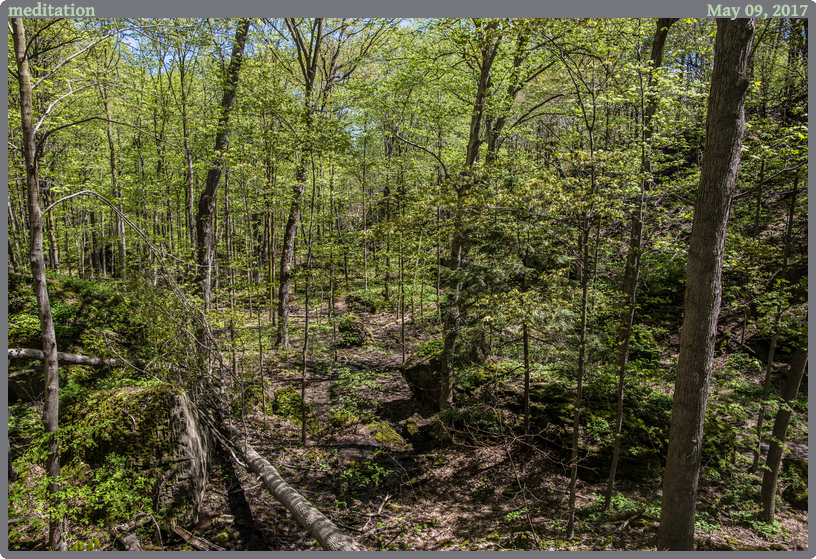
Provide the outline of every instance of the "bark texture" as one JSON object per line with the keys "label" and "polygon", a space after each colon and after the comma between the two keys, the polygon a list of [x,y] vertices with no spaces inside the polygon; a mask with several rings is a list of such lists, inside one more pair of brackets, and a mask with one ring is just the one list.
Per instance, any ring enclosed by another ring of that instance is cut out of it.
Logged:
{"label": "bark texture", "polygon": [[[31,77],[26,50],[25,32],[22,18],[13,18],[11,23],[20,95],[22,130],[23,135],[22,148],[25,159],[30,230],[29,260],[33,279],[33,288],[37,301],[43,344],[43,356],[45,376],[45,398],[43,416],[44,429],[49,435],[46,469],[49,480],[49,493],[52,500],[61,488],[56,481],[60,475],[59,445],[57,437],[59,405],[58,360],[55,333],[44,271],[42,213],[39,200],[38,156],[34,134],[32,91]],[[49,521],[49,547],[53,550],[65,551],[64,518],[55,518]]]}
{"label": "bark texture", "polygon": [[727,224],[740,161],[740,154],[745,126],[744,111],[744,95],[749,83],[747,69],[755,25],[754,19],[723,20],[718,20],[713,74],[706,123],[706,149],[703,160],[688,254],[684,318],[681,334],[666,469],[663,480],[663,496],[657,550],[694,550],[695,509],[705,413],[713,363],[717,321],[721,302],[721,276]]}

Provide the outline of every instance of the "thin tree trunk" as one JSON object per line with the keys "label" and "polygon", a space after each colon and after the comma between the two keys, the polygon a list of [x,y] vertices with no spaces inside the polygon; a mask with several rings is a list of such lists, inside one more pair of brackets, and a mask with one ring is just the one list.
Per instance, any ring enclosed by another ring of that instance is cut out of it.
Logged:
{"label": "thin tree trunk", "polygon": [[588,219],[583,234],[583,263],[581,273],[582,296],[581,303],[581,327],[579,337],[579,351],[577,385],[577,392],[574,407],[572,446],[570,462],[570,477],[568,515],[566,534],[567,539],[571,539],[574,535],[575,529],[575,507],[578,460],[578,450],[580,430],[580,415],[582,402],[583,380],[586,364],[587,319],[588,303],[589,271],[589,224]]}
{"label": "thin tree trunk", "polygon": [[749,83],[747,71],[755,24],[753,19],[717,20],[714,68],[708,104],[706,128],[706,151],[701,170],[700,186],[696,198],[693,224],[688,255],[684,318],[682,327],[666,466],[663,481],[663,496],[657,550],[694,550],[695,511],[706,405],[713,365],[713,357],[721,299],[721,277],[728,217],[738,172],[745,123],[744,114],[744,96]]}
{"label": "thin tree trunk", "polygon": [[[48,435],[46,462],[46,473],[49,479],[48,489],[50,505],[55,508],[61,487],[58,481],[60,474],[59,442],[57,437],[59,406],[58,358],[54,327],[45,275],[45,264],[42,251],[43,246],[42,216],[39,200],[38,160],[34,135],[32,85],[26,50],[25,31],[22,18],[12,18],[11,23],[20,94],[22,131],[23,135],[22,148],[25,159],[30,229],[29,257],[42,335],[45,384],[45,395],[43,417],[44,430]],[[65,551],[67,546],[63,534],[65,527],[64,516],[52,515],[49,521],[49,547],[56,551]]]}
{"label": "thin tree trunk", "polygon": [[[750,469],[750,473],[755,473],[759,467],[762,432],[766,409],[766,402],[769,395],[775,352],[778,343],[780,324],[783,310],[780,302],[776,309],[773,333],[767,361],[762,395],[760,403],[760,408],[757,419],[756,433],[757,438],[752,465]],[[790,248],[792,240],[792,232],[798,186],[798,175],[795,180],[788,216],[786,230],[783,265],[779,275],[783,280],[787,279]]]}
{"label": "thin tree trunk", "polygon": [[199,200],[198,211],[195,218],[197,235],[198,261],[199,270],[197,276],[205,307],[209,306],[211,291],[211,281],[212,267],[215,249],[213,242],[213,217],[216,211],[218,186],[222,172],[221,168],[225,161],[224,154],[229,145],[228,132],[230,116],[237,90],[238,81],[250,20],[244,18],[238,20],[230,63],[226,73],[226,77],[221,105],[221,111],[216,133],[214,166],[209,169],[204,189]]}
{"label": "thin tree trunk", "polygon": [[[624,307],[621,312],[621,328],[618,338],[618,356],[616,364],[619,373],[617,397],[618,401],[613,456],[605,495],[604,510],[610,508],[620,450],[620,442],[623,417],[624,382],[635,310],[637,287],[642,247],[643,217],[646,190],[652,185],[644,179],[641,183],[641,189],[638,206],[632,217],[630,239],[623,281]],[[643,108],[644,119],[641,146],[641,168],[643,173],[651,173],[652,167],[651,155],[646,152],[652,135],[652,121],[657,109],[657,99],[652,91],[656,81],[652,74],[662,65],[662,55],[669,28],[678,18],[658,18],[657,27],[652,44],[648,84],[648,102]]]}
{"label": "thin tree trunk", "polygon": [[471,175],[480,151],[482,122],[486,107],[488,93],[491,88],[491,74],[492,66],[499,49],[500,39],[492,35],[498,26],[498,22],[494,21],[485,26],[486,36],[481,47],[480,58],[480,73],[477,84],[476,98],[474,102],[471,118],[464,170],[459,175],[459,184],[457,188],[457,205],[454,217],[454,224],[447,267],[451,273],[451,279],[446,287],[445,302],[442,309],[443,329],[443,346],[440,362],[440,410],[449,409],[453,403],[451,376],[453,369],[454,351],[461,328],[461,318],[460,297],[462,285],[457,273],[462,264],[467,239],[464,230],[464,197],[478,179]]}
{"label": "thin tree trunk", "polygon": [[[116,163],[116,153],[113,132],[113,125],[110,121],[111,117],[109,107],[107,95],[103,86],[100,85],[99,88],[106,116],[108,121],[106,130],[109,150],[109,161],[111,176],[113,197],[119,201],[118,205],[121,212],[122,210],[122,193],[119,185],[117,168]],[[115,223],[118,240],[118,265],[116,269],[115,275],[123,280],[126,276],[126,247],[124,223],[120,215],[116,212],[115,217]]]}
{"label": "thin tree trunk", "polygon": [[792,413],[791,407],[797,396],[799,389],[808,361],[808,354],[807,339],[805,338],[798,347],[791,365],[782,394],[782,400],[775,420],[763,478],[761,489],[761,507],[760,518],[765,522],[770,523],[774,521],[777,482],[787,431]]}

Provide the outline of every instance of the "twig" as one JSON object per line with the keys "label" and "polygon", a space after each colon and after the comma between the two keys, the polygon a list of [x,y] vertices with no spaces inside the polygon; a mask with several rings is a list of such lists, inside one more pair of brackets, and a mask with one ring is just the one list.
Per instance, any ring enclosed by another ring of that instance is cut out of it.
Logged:
{"label": "twig", "polygon": [[383,508],[387,502],[391,497],[390,493],[389,495],[387,495],[381,504],[378,510],[377,514],[379,514],[381,513]]}

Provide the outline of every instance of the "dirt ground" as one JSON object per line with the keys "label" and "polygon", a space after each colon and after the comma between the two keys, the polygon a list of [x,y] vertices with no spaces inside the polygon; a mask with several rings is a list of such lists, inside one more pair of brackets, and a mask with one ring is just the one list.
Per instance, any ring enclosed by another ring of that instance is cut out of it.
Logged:
{"label": "dirt ground", "polygon": [[[617,515],[601,523],[582,513],[574,539],[564,539],[568,505],[568,472],[559,455],[539,440],[504,437],[485,442],[438,447],[426,430],[434,411],[416,402],[398,371],[402,358],[400,323],[391,314],[363,315],[374,334],[374,344],[358,349],[339,349],[333,368],[330,355],[316,356],[307,370],[306,400],[312,405],[323,429],[318,438],[310,436],[305,446],[300,445],[300,428],[291,421],[256,411],[245,418],[245,431],[251,444],[299,491],[337,525],[370,549],[411,550],[499,550],[503,549],[588,550],[654,550],[660,509],[652,506],[638,515]],[[318,548],[316,542],[267,491],[258,478],[244,469],[222,450],[216,456],[194,533],[229,550],[302,550]],[[338,370],[344,367],[378,372],[377,384],[356,394],[377,401],[376,414],[398,432],[409,418],[417,422],[421,432],[406,445],[380,444],[366,425],[355,424],[328,429],[331,407],[337,403]],[[697,530],[698,546],[707,549],[738,549],[749,545],[767,549],[806,550],[808,546],[808,512],[793,510],[784,502],[776,514],[784,529],[779,539],[762,539],[746,525],[721,520],[707,530]],[[300,390],[300,356],[292,355],[288,360],[267,361],[263,376],[272,385],[268,393],[287,385]],[[661,497],[661,480],[635,484],[622,479],[616,486],[620,495],[641,504]],[[578,508],[589,505],[596,494],[603,494],[606,484],[578,481]],[[420,342],[425,328],[406,324],[406,339]],[[701,500],[718,498],[718,487],[701,486]],[[181,540],[164,542],[165,549],[192,549]],[[799,441],[794,450],[807,456],[807,441]],[[327,337],[320,344],[328,348]]]}

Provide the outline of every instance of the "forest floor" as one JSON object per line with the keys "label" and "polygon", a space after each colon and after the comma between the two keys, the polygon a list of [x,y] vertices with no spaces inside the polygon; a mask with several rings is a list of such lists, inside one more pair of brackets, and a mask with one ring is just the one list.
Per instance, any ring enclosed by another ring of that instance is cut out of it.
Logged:
{"label": "forest floor", "polygon": [[[370,549],[413,550],[490,550],[513,549],[609,550],[655,550],[662,481],[638,482],[618,480],[616,500],[622,512],[603,516],[591,503],[605,492],[605,483],[578,482],[576,537],[564,538],[568,507],[569,472],[559,454],[533,438],[496,437],[477,443],[438,445],[429,431],[433,410],[415,400],[399,371],[402,356],[400,323],[393,313],[361,314],[374,333],[374,343],[361,348],[338,348],[335,362],[327,351],[308,358],[306,398],[320,424],[319,434],[309,433],[305,447],[300,442],[301,428],[289,419],[256,410],[244,416],[243,429],[254,448],[281,472],[282,477],[342,529]],[[317,543],[268,492],[256,475],[248,473],[222,450],[218,452],[211,470],[198,524],[192,532],[231,550],[301,550],[318,548]],[[795,510],[782,501],[776,513],[783,529],[774,536],[763,537],[746,523],[720,516],[716,522],[697,524],[698,549],[808,549],[808,511]],[[331,422],[343,395],[339,371],[374,373],[369,382],[355,388],[356,401],[369,401],[375,418],[399,432],[408,419],[416,422],[421,432],[405,444],[389,444],[376,440],[371,424]],[[265,356],[264,374],[270,398],[279,387],[290,386],[300,392],[300,352],[291,352],[287,358]],[[414,343],[429,339],[432,327],[406,322],[406,339]],[[700,501],[715,504],[722,495],[721,487],[701,481]],[[315,347],[332,348],[331,330],[317,326]],[[791,442],[793,452],[807,458],[807,439]],[[182,541],[169,541],[163,549],[189,549]],[[251,321],[245,327],[258,329]]]}

